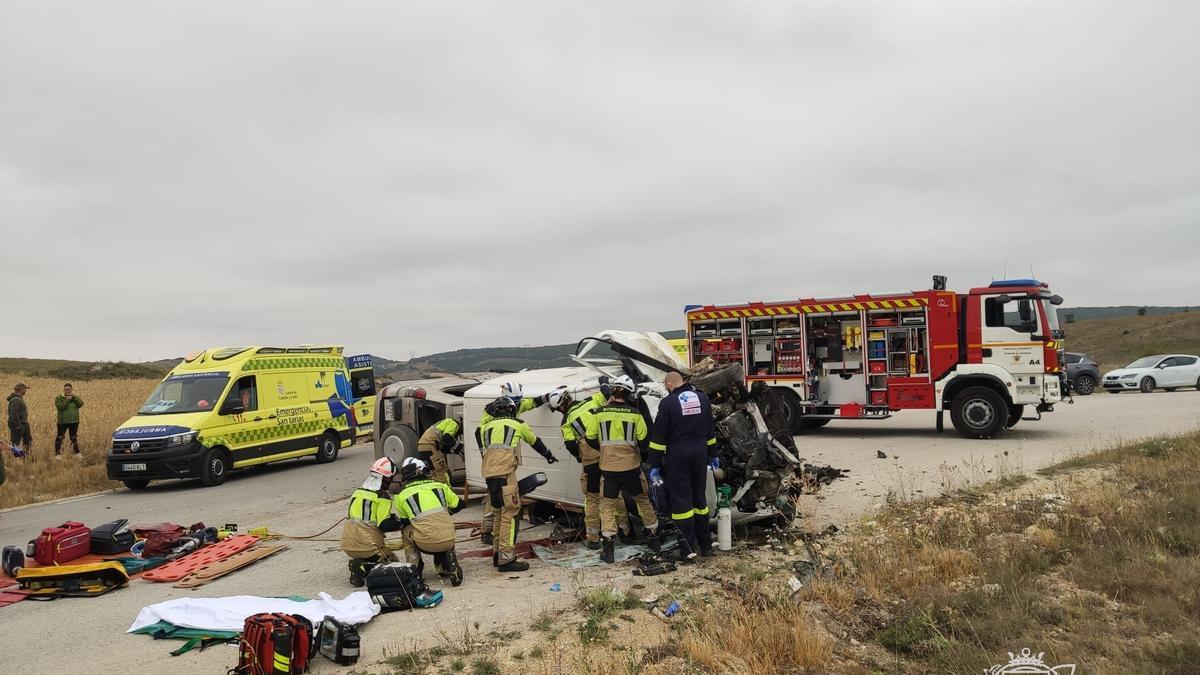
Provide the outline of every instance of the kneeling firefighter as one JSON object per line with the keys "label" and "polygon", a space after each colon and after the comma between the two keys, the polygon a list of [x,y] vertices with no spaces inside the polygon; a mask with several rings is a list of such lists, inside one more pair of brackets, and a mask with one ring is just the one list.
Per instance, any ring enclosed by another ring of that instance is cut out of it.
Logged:
{"label": "kneeling firefighter", "polygon": [[492,418],[480,428],[479,439],[483,455],[482,472],[488,488],[489,502],[498,513],[493,526],[494,555],[493,562],[503,572],[525,571],[529,564],[516,558],[515,544],[519,526],[518,518],[521,506],[516,470],[521,463],[521,442],[525,442],[552,464],[558,461],[541,440],[533,432],[528,424],[516,418],[518,408],[509,397],[502,396],[489,404]]}
{"label": "kneeling firefighter", "polygon": [[349,556],[350,584],[355,587],[363,587],[366,574],[375,564],[395,561],[395,557],[385,544],[384,532],[399,529],[390,518],[392,501],[388,489],[395,474],[395,466],[391,459],[385,457],[377,460],[372,466],[364,483],[352,494],[348,511],[348,516],[342,531],[341,548]]}
{"label": "kneeling firefighter", "polygon": [[463,581],[463,572],[455,556],[455,525],[450,515],[462,509],[463,504],[456,493],[445,483],[431,479],[431,469],[422,459],[409,457],[401,464],[400,475],[403,485],[394,499],[396,516],[400,523],[407,562],[416,566],[420,574],[424,568],[423,553],[432,555],[437,575],[448,578],[453,586],[459,586]]}
{"label": "kneeling firefighter", "polygon": [[459,414],[453,417],[447,417],[425,431],[418,441],[417,449],[420,458],[430,466],[432,471],[431,475],[432,479],[450,485],[450,479],[446,457],[458,448],[461,441],[463,430],[463,416]]}

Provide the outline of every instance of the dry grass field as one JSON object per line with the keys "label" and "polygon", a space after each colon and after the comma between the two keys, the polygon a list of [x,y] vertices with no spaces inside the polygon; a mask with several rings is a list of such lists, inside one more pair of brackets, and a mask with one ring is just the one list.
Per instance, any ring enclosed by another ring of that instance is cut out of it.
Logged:
{"label": "dry grass field", "polygon": [[1065,325],[1067,350],[1086,353],[1100,365],[1102,371],[1119,368],[1142,356],[1165,353],[1200,354],[1200,312],[1171,314],[1124,317],[1079,321]]}
{"label": "dry grass field", "polygon": [[33,443],[29,458],[22,460],[9,456],[4,458],[7,471],[7,482],[0,487],[0,509],[112,488],[120,485],[105,478],[104,459],[113,431],[141,405],[157,383],[156,379],[101,379],[73,382],[76,394],[84,400],[79,435],[83,456],[82,462],[72,457],[69,439],[64,440],[63,459],[55,462],[53,448],[56,431],[56,415],[53,400],[62,390],[62,380],[0,372],[0,385],[7,396],[13,384],[21,380],[31,387],[25,396],[29,408]]}

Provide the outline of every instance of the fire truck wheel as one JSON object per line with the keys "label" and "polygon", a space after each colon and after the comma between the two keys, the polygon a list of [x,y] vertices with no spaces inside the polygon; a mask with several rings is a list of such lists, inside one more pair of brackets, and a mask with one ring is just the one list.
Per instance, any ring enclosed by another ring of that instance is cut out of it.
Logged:
{"label": "fire truck wheel", "polygon": [[962,436],[969,438],[988,438],[996,436],[1004,430],[1009,417],[1009,406],[1001,395],[986,387],[970,387],[958,394],[952,402],[951,413],[953,425]]}
{"label": "fire truck wheel", "polygon": [[1009,408],[1009,413],[1006,427],[1011,428],[1017,424],[1021,419],[1024,412],[1025,406],[1023,405],[1015,405]]}
{"label": "fire truck wheel", "polygon": [[826,426],[831,420],[828,418],[800,418],[799,423],[801,430],[811,430],[820,428]]}

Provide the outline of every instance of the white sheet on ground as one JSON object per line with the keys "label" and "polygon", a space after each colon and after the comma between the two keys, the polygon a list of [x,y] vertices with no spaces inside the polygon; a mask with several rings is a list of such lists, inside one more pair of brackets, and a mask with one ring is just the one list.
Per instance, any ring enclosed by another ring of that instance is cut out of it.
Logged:
{"label": "white sheet on ground", "polygon": [[380,607],[372,601],[367,592],[354,592],[342,600],[336,600],[326,593],[320,593],[320,599],[301,602],[286,599],[249,596],[235,596],[215,598],[183,598],[162,602],[143,608],[129,629],[130,632],[159,621],[166,621],[180,627],[241,632],[247,617],[260,613],[280,612],[301,615],[318,625],[327,615],[353,625],[366,623],[380,612]]}

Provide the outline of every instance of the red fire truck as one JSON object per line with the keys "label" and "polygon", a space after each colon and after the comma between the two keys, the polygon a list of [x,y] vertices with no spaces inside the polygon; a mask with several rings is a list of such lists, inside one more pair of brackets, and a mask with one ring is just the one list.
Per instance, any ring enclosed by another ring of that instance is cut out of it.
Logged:
{"label": "red fire truck", "polygon": [[795,432],[817,428],[837,419],[878,420],[904,409],[931,409],[937,411],[937,428],[941,431],[943,411],[949,410],[954,427],[966,438],[989,438],[1020,422],[1028,406],[1038,414],[1051,411],[1063,394],[1063,337],[1056,310],[1063,298],[1050,292],[1047,284],[1031,279],[1004,280],[960,294],[947,290],[945,277],[935,276],[932,289],[891,295],[857,295],[852,297],[687,307],[688,359],[693,366],[705,358],[743,365],[747,386],[768,386],[772,404],[780,406]]}

